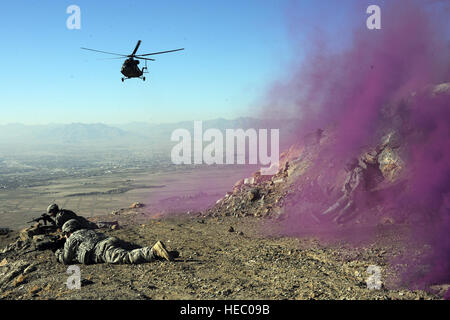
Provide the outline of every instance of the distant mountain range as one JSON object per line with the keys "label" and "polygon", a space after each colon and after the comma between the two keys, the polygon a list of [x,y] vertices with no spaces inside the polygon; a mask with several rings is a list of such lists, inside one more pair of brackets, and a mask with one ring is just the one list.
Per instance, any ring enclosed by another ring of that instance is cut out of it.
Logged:
{"label": "distant mountain range", "polygon": [[134,135],[118,128],[99,123],[94,124],[71,123],[73,124],[28,125],[18,124],[10,124],[0,126],[0,143],[5,145],[18,143],[25,144],[73,144],[108,143],[123,143],[130,139],[135,138]]}
{"label": "distant mountain range", "polygon": [[[83,146],[98,145],[107,146],[148,145],[166,147],[174,144],[169,140],[174,129],[183,128],[193,132],[194,121],[185,121],[183,122],[164,124],[152,124],[139,122],[117,125],[109,125],[100,123],[90,124],[77,123],[65,124],[33,125],[14,124],[0,125],[0,146],[16,145],[18,144],[35,146],[42,145],[62,145]],[[252,118],[239,118],[231,120],[220,118],[212,120],[203,121],[203,130],[211,128],[217,128],[223,132],[227,129],[235,129],[239,128],[246,129],[253,128],[257,129],[264,128],[269,129],[276,128],[280,128],[280,138],[293,133],[297,119],[279,120],[263,120]]]}

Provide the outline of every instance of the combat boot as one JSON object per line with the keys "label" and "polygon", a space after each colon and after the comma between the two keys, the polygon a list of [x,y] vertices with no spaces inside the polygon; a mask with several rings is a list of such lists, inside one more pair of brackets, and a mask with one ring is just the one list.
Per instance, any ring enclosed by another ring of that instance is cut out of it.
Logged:
{"label": "combat boot", "polygon": [[169,261],[173,261],[173,259],[169,252],[167,250],[163,242],[159,241],[152,247],[152,250],[155,256],[158,257],[165,259]]}

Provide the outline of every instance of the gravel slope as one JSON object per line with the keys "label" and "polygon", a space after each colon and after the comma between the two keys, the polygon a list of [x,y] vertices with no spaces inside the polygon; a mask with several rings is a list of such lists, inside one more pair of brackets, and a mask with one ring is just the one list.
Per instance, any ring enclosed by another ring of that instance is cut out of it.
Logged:
{"label": "gravel slope", "polygon": [[[386,232],[377,243],[354,247],[341,244],[320,244],[318,240],[270,236],[277,233],[278,224],[268,223],[268,219],[224,217],[211,218],[197,217],[175,217],[164,219],[145,220],[137,214],[133,216],[119,217],[120,229],[107,231],[112,235],[142,246],[154,244],[158,240],[164,241],[169,249],[180,251],[180,257],[173,262],[158,261],[153,263],[138,265],[80,265],[82,284],[81,290],[69,290],[65,284],[68,277],[67,266],[56,263],[51,251],[22,254],[15,252],[0,254],[0,260],[7,259],[0,268],[0,298],[5,299],[440,299],[439,288],[433,294],[420,291],[386,289],[399,282],[398,271],[388,266],[388,259],[403,249],[393,246],[390,237],[398,237],[399,232]],[[381,266],[383,286],[381,290],[368,290],[366,283],[368,265]],[[4,276],[20,263],[33,266],[24,273],[20,268],[16,276],[6,281]],[[18,234],[11,234],[0,239],[2,246],[14,239]]]}

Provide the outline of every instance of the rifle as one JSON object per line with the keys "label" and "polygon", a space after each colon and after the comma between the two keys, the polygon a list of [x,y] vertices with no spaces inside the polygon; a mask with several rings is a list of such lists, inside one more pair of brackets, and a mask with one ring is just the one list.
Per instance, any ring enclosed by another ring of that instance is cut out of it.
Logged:
{"label": "rifle", "polygon": [[38,224],[41,220],[43,222],[46,227],[48,221],[52,226],[56,226],[56,224],[54,220],[46,213],[45,213],[41,215],[41,216],[31,220],[31,221],[26,222],[28,223],[37,222]]}
{"label": "rifle", "polygon": [[40,251],[48,250],[52,250],[54,252],[58,249],[63,248],[66,240],[66,239],[59,236],[49,236],[49,239],[41,242],[36,245],[36,249]]}
{"label": "rifle", "polygon": [[65,243],[66,239],[59,236],[53,236],[47,235],[46,237],[47,239],[41,241],[35,244],[34,249],[30,250],[24,253],[26,254],[37,251],[41,251],[50,250],[55,253],[58,249],[63,248]]}

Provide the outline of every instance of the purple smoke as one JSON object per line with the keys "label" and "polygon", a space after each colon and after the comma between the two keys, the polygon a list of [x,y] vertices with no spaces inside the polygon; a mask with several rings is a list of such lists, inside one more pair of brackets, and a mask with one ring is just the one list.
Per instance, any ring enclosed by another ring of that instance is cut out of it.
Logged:
{"label": "purple smoke", "polygon": [[[380,138],[379,133],[386,129],[394,129],[401,135],[406,169],[403,177],[406,182],[399,193],[380,194],[376,200],[383,204],[383,208],[398,208],[397,220],[407,220],[411,216],[418,217],[413,227],[415,237],[432,244],[432,251],[423,262],[431,266],[431,270],[419,279],[410,279],[419,285],[450,280],[450,218],[449,213],[450,179],[450,133],[448,124],[450,119],[450,94],[443,92],[436,94],[432,92],[433,85],[450,82],[449,43],[448,37],[449,23],[446,11],[433,11],[427,3],[416,1],[393,1],[382,7],[383,18],[381,30],[368,30],[363,23],[353,34],[349,47],[338,52],[326,44],[326,39],[315,32],[310,41],[312,49],[305,59],[291,66],[287,79],[278,82],[270,89],[264,114],[273,115],[273,109],[301,117],[296,137],[291,143],[299,143],[299,138],[319,128],[333,132],[333,143],[322,151],[318,160],[310,167],[306,178],[297,183],[297,199],[286,205],[286,211],[289,215],[286,225],[286,233],[297,233],[301,228],[317,233],[350,234],[344,229],[337,230],[332,224],[318,224],[305,218],[323,211],[330,203],[330,196],[323,191],[325,186],[336,186],[342,179],[342,168],[346,160],[361,153],[365,147],[376,145]],[[291,20],[291,28],[301,27],[302,20]],[[351,229],[352,237],[365,234]],[[392,114],[386,115],[385,110],[390,104]],[[299,48],[298,39],[293,37],[294,47]],[[348,34],[348,30],[343,30],[342,34]]]}

